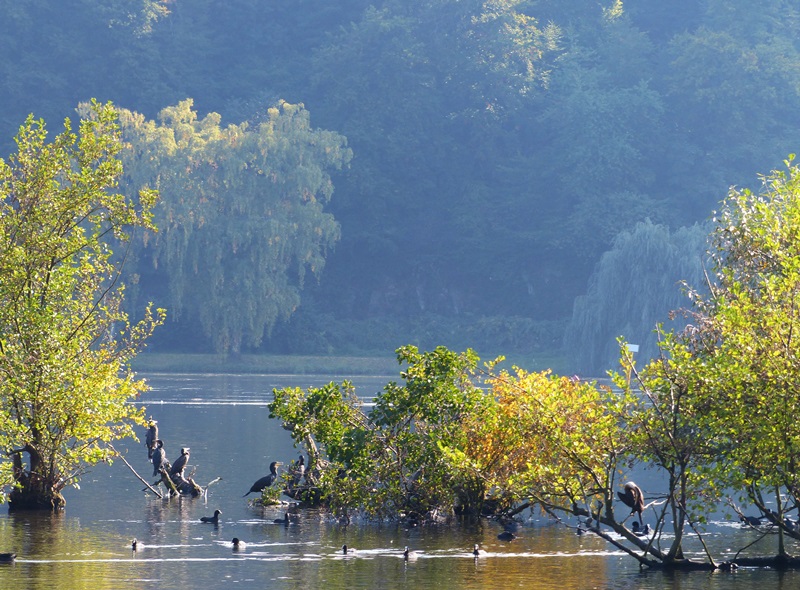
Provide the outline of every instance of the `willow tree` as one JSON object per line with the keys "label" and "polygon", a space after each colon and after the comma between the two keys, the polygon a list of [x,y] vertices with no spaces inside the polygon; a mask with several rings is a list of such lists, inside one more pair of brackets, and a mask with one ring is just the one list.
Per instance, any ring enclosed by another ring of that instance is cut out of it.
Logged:
{"label": "willow tree", "polygon": [[221,126],[221,118],[216,112],[199,119],[189,99],[161,111],[158,122],[146,120],[142,115],[123,110],[122,116],[126,148],[123,153],[127,187],[158,186],[162,202],[155,212],[159,235],[143,237],[139,250],[140,289],[151,296],[161,283],[168,285],[167,298],[175,320],[199,323],[217,351],[239,353],[243,346],[256,347],[278,319],[288,317],[298,306],[306,272],[319,273],[325,265],[326,254],[339,238],[339,224],[323,207],[334,191],[329,171],[346,165],[351,157],[345,138],[335,133],[311,128],[309,113],[301,106],[283,102],[268,109],[262,121],[253,127],[248,124]]}
{"label": "willow tree", "polygon": [[112,258],[111,243],[128,239],[127,229],[139,227],[153,229],[151,213],[157,194],[144,190],[135,200],[115,192],[123,168],[118,156],[122,144],[114,107],[92,103],[75,134],[68,119],[64,130],[49,144],[44,122],[29,116],[16,138],[18,152],[0,163],[0,408],[0,484],[12,507],[59,508],[65,504],[61,490],[76,483],[89,466],[110,457],[105,443],[133,435],[133,425],[143,422],[142,411],[130,403],[146,386],[134,376],[129,363],[156,326],[163,321],[164,312],[147,309],[144,320],[132,325],[121,307],[124,292],[119,280],[119,262]]}

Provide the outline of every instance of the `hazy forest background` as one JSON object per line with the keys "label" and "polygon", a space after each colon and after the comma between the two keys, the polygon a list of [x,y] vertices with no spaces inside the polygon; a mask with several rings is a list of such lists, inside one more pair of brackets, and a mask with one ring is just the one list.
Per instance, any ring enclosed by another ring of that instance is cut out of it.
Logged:
{"label": "hazy forest background", "polygon": [[168,322],[152,339],[149,351],[387,355],[400,345],[473,347],[483,358],[502,353],[528,362],[596,376],[615,365],[617,335],[640,344],[643,357],[655,354],[653,328],[686,302],[678,281],[701,286],[707,222],[731,185],[758,187],[758,174],[776,168],[798,145],[800,118],[800,7],[786,0],[629,0],[361,0],[270,2],[259,0],[0,0],[0,154],[14,151],[13,137],[29,112],[46,120],[52,134],[90,98],[113,101],[122,111],[126,192],[148,185],[161,190],[157,235],[139,235],[124,256],[128,301],[134,316],[151,300],[169,310]]}

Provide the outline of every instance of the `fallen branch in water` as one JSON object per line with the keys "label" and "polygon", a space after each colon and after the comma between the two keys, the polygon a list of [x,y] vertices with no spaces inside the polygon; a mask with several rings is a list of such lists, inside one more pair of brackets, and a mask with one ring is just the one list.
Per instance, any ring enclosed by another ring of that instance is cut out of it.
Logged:
{"label": "fallen branch in water", "polygon": [[163,495],[156,489],[151,486],[145,479],[141,477],[125,458],[109,443],[106,444],[113,452],[115,456],[120,458],[136,477],[146,485],[146,489],[148,489],[154,493],[157,497],[163,499]]}

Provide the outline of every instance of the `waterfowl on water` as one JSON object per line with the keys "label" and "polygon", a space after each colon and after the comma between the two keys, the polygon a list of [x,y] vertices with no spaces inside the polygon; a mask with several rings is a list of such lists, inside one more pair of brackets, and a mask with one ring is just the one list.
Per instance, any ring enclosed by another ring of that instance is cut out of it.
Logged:
{"label": "waterfowl on water", "polygon": [[485,553],[484,551],[480,549],[478,544],[476,543],[475,542],[472,553],[474,557],[477,557]]}
{"label": "waterfowl on water", "polygon": [[0,562],[7,563],[13,562],[16,558],[16,553],[0,553]]}
{"label": "waterfowl on water", "polygon": [[510,531],[506,530],[498,534],[497,537],[499,540],[506,541],[511,541],[515,539],[516,535]]}
{"label": "waterfowl on water", "polygon": [[649,524],[645,524],[644,528],[640,528],[640,523],[637,521],[633,521],[632,526],[632,532],[637,536],[641,537],[650,535],[652,531]]}
{"label": "waterfowl on water", "polygon": [[219,521],[219,515],[223,512],[217,508],[214,512],[213,516],[204,516],[200,518],[201,522],[205,523],[209,523],[217,525]]}
{"label": "waterfowl on water", "polygon": [[644,509],[644,499],[642,491],[634,482],[631,481],[624,484],[624,492],[617,492],[618,496],[622,502],[631,508],[631,514],[637,513],[639,516],[639,520],[642,520],[642,513]]}
{"label": "waterfowl on water", "polygon": [[233,551],[237,551],[242,550],[246,547],[246,543],[238,538],[234,537],[232,540]]}
{"label": "waterfowl on water", "polygon": [[245,497],[251,493],[260,493],[266,488],[272,486],[278,476],[277,472],[279,466],[283,464],[281,462],[273,461],[270,465],[270,473],[266,476],[262,477],[253,484],[250,489],[243,497]]}
{"label": "waterfowl on water", "polygon": [[131,550],[135,552],[136,550],[137,552],[138,542],[136,538],[135,537],[131,542]]}
{"label": "waterfowl on water", "polygon": [[405,546],[403,554],[405,560],[415,560],[417,556],[416,552],[414,551],[409,550],[409,546]]}
{"label": "waterfowl on water", "polygon": [[289,515],[287,511],[282,519],[275,519],[273,522],[276,524],[281,524],[288,527],[290,523]]}
{"label": "waterfowl on water", "polygon": [[356,552],[356,548],[348,547],[345,543],[342,547],[342,554],[346,555],[348,554],[352,554]]}

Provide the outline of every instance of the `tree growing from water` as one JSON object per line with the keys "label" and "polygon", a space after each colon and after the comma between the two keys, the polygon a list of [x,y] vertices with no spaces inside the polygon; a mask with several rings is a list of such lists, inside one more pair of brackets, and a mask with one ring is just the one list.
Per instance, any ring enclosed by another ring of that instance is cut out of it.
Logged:
{"label": "tree growing from water", "polygon": [[132,325],[121,307],[124,291],[119,279],[121,260],[112,257],[112,244],[126,241],[132,228],[154,229],[151,211],[158,193],[145,189],[133,200],[115,191],[123,168],[118,156],[122,146],[115,108],[93,102],[75,134],[68,118],[64,130],[49,143],[44,122],[29,116],[16,137],[17,153],[0,162],[0,399],[0,481],[3,497],[15,508],[63,508],[62,489],[76,484],[89,466],[111,458],[106,443],[133,435],[133,425],[143,424],[143,412],[130,403],[147,385],[131,371],[130,362],[156,327],[164,321],[164,311],[147,308],[144,319]]}

